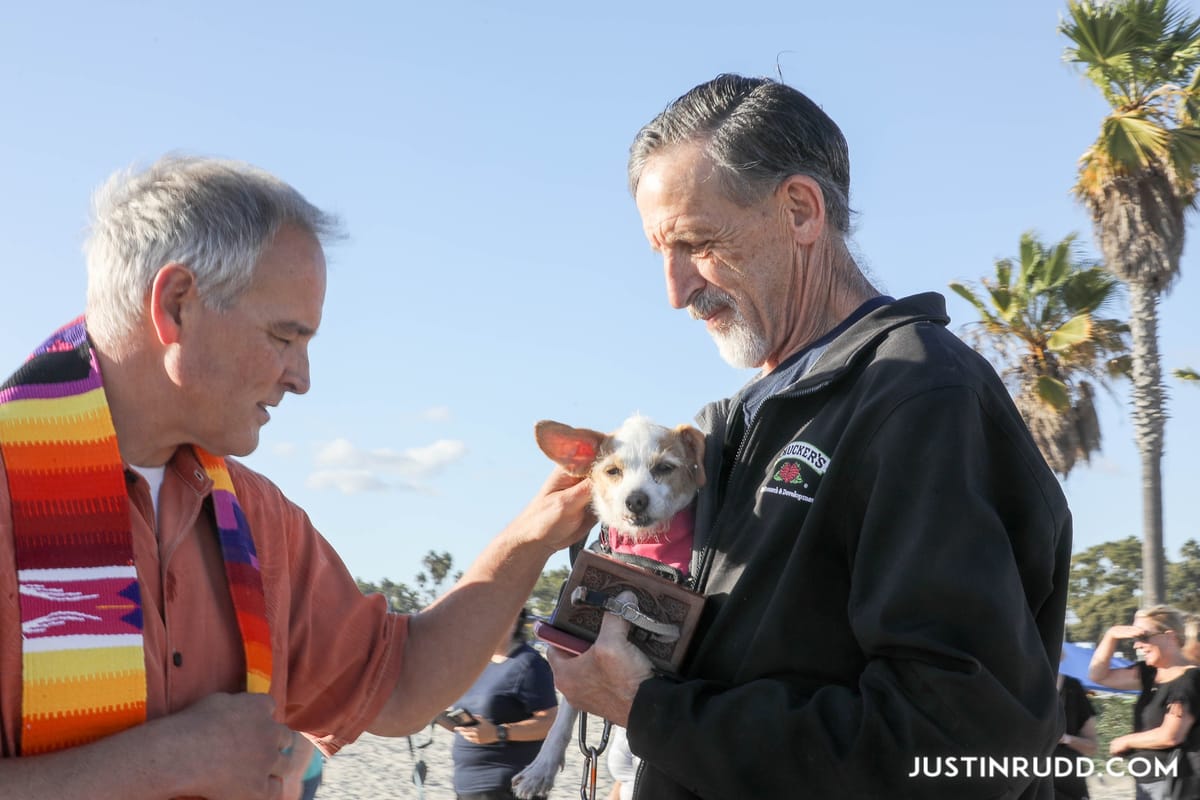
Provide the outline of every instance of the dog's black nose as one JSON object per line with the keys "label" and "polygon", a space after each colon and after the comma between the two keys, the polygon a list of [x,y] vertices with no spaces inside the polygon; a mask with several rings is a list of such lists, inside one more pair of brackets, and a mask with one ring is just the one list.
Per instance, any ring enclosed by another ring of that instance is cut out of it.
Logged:
{"label": "dog's black nose", "polygon": [[639,491],[635,491],[628,494],[625,504],[628,510],[636,514],[642,514],[646,509],[649,502],[648,496],[643,492]]}

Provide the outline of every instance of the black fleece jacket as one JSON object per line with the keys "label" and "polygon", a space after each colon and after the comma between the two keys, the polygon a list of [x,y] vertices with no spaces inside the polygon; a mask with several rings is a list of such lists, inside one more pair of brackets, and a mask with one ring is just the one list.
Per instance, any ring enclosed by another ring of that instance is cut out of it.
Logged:
{"label": "black fleece jacket", "polygon": [[[1069,510],[1059,484],[1036,448],[1001,381],[988,363],[948,331],[943,297],[933,293],[909,297],[873,310],[833,341],[806,377],[767,401],[746,430],[735,399],[711,404],[697,418],[709,436],[707,472],[714,479],[699,506],[693,574],[710,601],[680,679],[652,678],[641,685],[627,727],[631,748],[644,759],[635,795],[639,800],[789,798],[1049,798],[1053,787],[1020,758],[1049,756],[1061,731],[1055,679],[1063,631],[1071,542]],[[918,758],[926,759],[925,774],[941,767],[942,777],[910,777]],[[989,762],[991,777],[979,777],[978,758],[1018,757]]]}

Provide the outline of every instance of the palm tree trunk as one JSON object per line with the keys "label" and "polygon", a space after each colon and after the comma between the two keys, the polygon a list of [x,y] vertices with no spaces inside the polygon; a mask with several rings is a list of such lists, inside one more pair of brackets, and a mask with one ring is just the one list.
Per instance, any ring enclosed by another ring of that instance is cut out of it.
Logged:
{"label": "palm tree trunk", "polygon": [[1165,602],[1164,575],[1162,481],[1161,469],[1166,411],[1166,399],[1161,377],[1161,367],[1158,349],[1158,290],[1142,282],[1134,281],[1129,284],[1131,312],[1130,325],[1132,344],[1132,392],[1135,441],[1141,457],[1142,471],[1143,533],[1143,605]]}

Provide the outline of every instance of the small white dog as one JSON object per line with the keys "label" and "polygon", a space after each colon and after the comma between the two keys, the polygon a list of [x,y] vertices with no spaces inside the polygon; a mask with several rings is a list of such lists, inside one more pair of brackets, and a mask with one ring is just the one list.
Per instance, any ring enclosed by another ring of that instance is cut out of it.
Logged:
{"label": "small white dog", "polygon": [[[614,552],[638,555],[669,564],[686,576],[690,565],[694,497],[706,481],[703,465],[704,435],[692,426],[682,425],[673,429],[659,425],[642,416],[633,415],[611,434],[571,427],[554,421],[541,421],[535,427],[535,437],[541,450],[570,474],[591,477],[593,509],[608,532],[608,543]],[[564,700],[536,759],[513,779],[513,791],[520,799],[548,796],[562,764],[579,713]]]}

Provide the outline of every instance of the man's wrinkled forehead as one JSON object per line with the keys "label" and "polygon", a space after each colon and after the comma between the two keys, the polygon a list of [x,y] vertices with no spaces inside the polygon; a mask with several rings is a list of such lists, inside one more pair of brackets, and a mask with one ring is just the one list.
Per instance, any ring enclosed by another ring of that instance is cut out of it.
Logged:
{"label": "man's wrinkled forehead", "polygon": [[658,154],[648,162],[639,185],[636,201],[643,224],[643,230],[653,249],[658,250],[670,243],[675,230],[692,218],[703,201],[712,199],[713,193],[720,193],[717,168],[713,161],[696,145],[682,145]]}

